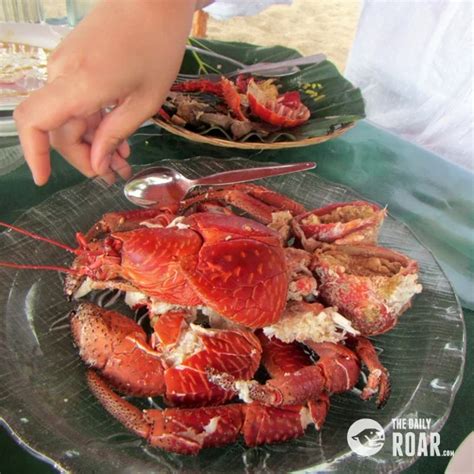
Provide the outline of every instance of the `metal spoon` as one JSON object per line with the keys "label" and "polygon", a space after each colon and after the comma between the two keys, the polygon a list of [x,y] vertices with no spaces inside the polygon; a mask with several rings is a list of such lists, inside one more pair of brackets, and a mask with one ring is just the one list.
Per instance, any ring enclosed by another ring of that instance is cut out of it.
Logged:
{"label": "metal spoon", "polygon": [[294,164],[276,165],[254,168],[233,170],[218,173],[192,180],[187,178],[177,171],[171,168],[160,166],[149,167],[136,174],[127,181],[124,188],[124,193],[128,200],[141,207],[164,206],[177,203],[182,200],[191,189],[197,186],[228,185],[240,183],[268,177],[309,170],[315,168],[316,164],[312,162],[304,162]]}

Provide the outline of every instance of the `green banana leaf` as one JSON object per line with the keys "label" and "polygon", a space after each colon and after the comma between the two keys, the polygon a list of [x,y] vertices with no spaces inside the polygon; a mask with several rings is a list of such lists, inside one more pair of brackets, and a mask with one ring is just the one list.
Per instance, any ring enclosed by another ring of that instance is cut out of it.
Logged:
{"label": "green banana leaf", "polygon": [[[299,90],[303,103],[311,110],[311,118],[304,124],[298,127],[276,132],[264,137],[253,131],[238,141],[259,141],[269,143],[280,141],[296,141],[330,134],[337,130],[365,117],[364,103],[360,90],[354,86],[340,74],[334,64],[326,60],[319,64],[300,67],[300,72],[293,75],[279,78],[278,82],[281,86],[282,92],[293,90]],[[261,62],[273,62],[302,57],[296,50],[281,46],[265,47],[244,43],[197,39],[189,39],[190,44],[224,55],[249,65]],[[224,61],[190,51],[186,51],[181,68],[182,73],[192,74],[223,73],[234,71],[236,67]],[[225,130],[217,126],[210,126],[203,129],[199,134],[224,137],[231,141],[235,141]]]}

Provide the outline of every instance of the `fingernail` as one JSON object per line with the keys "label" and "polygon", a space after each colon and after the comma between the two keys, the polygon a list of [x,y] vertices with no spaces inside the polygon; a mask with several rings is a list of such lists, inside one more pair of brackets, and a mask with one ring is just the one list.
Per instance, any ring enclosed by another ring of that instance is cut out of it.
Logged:
{"label": "fingernail", "polygon": [[123,140],[117,148],[117,150],[121,157],[125,159],[129,157],[131,152],[130,145],[128,141],[129,140]]}

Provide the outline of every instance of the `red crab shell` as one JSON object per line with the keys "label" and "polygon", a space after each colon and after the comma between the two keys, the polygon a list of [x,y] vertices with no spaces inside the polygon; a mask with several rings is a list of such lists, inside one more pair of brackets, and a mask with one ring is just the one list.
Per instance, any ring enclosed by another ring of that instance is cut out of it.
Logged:
{"label": "red crab shell", "polygon": [[206,374],[206,369],[210,367],[243,379],[251,378],[258,368],[262,350],[258,340],[255,335],[248,331],[236,329],[232,330],[215,330],[209,329],[202,332],[200,336],[203,349],[188,357],[178,366],[168,368],[164,374],[167,391],[167,401],[173,405],[182,406],[197,406],[208,405],[210,400],[214,404],[221,404],[233,398],[234,392],[224,390],[210,382]]}
{"label": "red crab shell", "polygon": [[[186,321],[184,312],[170,312],[162,316],[154,326],[158,332],[152,338],[152,346],[148,345],[147,337],[143,329],[133,320],[119,313],[101,308],[89,303],[82,303],[73,314],[71,321],[71,327],[74,340],[80,351],[80,355],[84,362],[99,371],[110,384],[125,394],[136,396],[154,396],[163,395],[170,404],[182,406],[199,406],[224,403],[234,397],[234,393],[223,389],[211,383],[206,374],[206,370],[210,368],[227,373],[239,378],[247,379],[252,378],[259,365],[262,351],[259,341],[252,332],[242,329],[227,329],[219,330],[190,327]],[[183,350],[175,346],[187,331],[194,338],[194,346]],[[172,360],[169,356],[174,350],[178,357]],[[165,334],[167,328],[171,334]]]}
{"label": "red crab shell", "polygon": [[196,92],[209,93],[221,96],[223,95],[223,90],[221,81],[216,82],[204,79],[200,79],[196,80],[192,80],[173,84],[170,91],[177,92]]}
{"label": "red crab shell", "polygon": [[79,255],[72,266],[76,273],[67,277],[65,286],[67,294],[73,294],[72,288],[77,287],[84,275],[104,286],[108,280],[120,281],[121,285],[128,284],[133,291],[141,292],[162,302],[184,306],[205,305],[228,319],[252,328],[264,327],[278,320],[285,306],[288,288],[288,278],[283,247],[276,232],[252,220],[236,216],[208,212],[189,215],[181,220],[180,226],[147,228],[142,226],[128,232],[115,232],[103,241],[90,243]]}
{"label": "red crab shell", "polygon": [[368,245],[346,246],[327,245],[315,251],[312,266],[318,276],[320,283],[318,287],[321,298],[330,305],[337,306],[339,311],[346,317],[351,320],[354,327],[364,335],[374,335],[384,333],[395,326],[399,317],[411,304],[412,297],[421,291],[421,286],[418,282],[418,263],[402,254],[389,249]]}
{"label": "red crab shell", "polygon": [[289,95],[285,94],[279,97],[271,97],[252,79],[248,82],[247,96],[250,108],[253,114],[260,118],[265,122],[284,128],[291,128],[296,127],[304,123],[310,118],[311,114],[310,110],[301,102],[298,92],[294,92]]}
{"label": "red crab shell", "polygon": [[386,214],[385,210],[374,204],[363,201],[355,201],[353,202],[334,203],[324,207],[307,212],[296,217],[293,223],[294,232],[303,240],[304,245],[307,250],[312,250],[323,243],[331,243],[339,245],[360,244],[376,244],[379,230]]}
{"label": "red crab shell", "polygon": [[231,111],[238,120],[244,121],[248,121],[248,119],[245,115],[242,110],[242,100],[237,88],[231,81],[224,77],[223,76],[220,82],[222,90],[222,94],[225,101]]}
{"label": "red crab shell", "polygon": [[181,266],[189,282],[204,303],[226,318],[248,327],[255,328],[266,326],[279,319],[286,303],[288,284],[284,251],[277,233],[252,220],[221,214],[203,213],[189,216],[184,220],[203,237],[203,244],[198,254],[191,255],[182,260]]}

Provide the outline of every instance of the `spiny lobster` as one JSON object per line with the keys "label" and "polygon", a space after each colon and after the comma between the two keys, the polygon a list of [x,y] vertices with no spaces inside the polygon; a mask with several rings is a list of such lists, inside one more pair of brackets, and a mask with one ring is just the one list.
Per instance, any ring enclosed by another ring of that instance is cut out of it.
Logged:
{"label": "spiny lobster", "polygon": [[[53,269],[67,273],[65,290],[68,297],[81,297],[92,289],[115,288],[126,292],[130,306],[148,306],[153,334],[149,338],[139,325],[124,316],[84,302],[71,316],[72,334],[84,361],[97,371],[88,372],[89,387],[110,413],[152,444],[179,453],[197,453],[201,448],[232,442],[241,432],[248,446],[279,441],[302,435],[308,422],[320,429],[329,407],[329,395],[351,389],[359,379],[361,361],[369,368],[369,378],[361,397],[367,399],[378,392],[377,404],[382,407],[390,393],[389,377],[370,342],[362,337],[390,330],[421,287],[417,282],[417,263],[407,257],[374,244],[386,210],[365,202],[339,203],[309,212],[300,204],[258,185],[240,185],[229,188],[209,190],[184,200],[174,209],[155,209],[106,214],[88,233],[76,235],[80,247],[75,249],[3,223],[7,227],[61,247],[77,255],[71,268],[31,266],[0,262],[0,266]],[[163,396],[168,404],[191,407],[141,411],[114,393],[111,386],[122,393],[139,396]],[[270,377],[265,384],[252,380],[261,361]],[[210,329],[195,323],[197,309],[209,316]],[[319,295],[323,301],[339,308],[343,315],[312,300]],[[320,357],[316,363],[302,349],[302,343]],[[221,405],[238,394],[246,403]],[[253,216],[253,220],[235,215],[235,207]]]}

